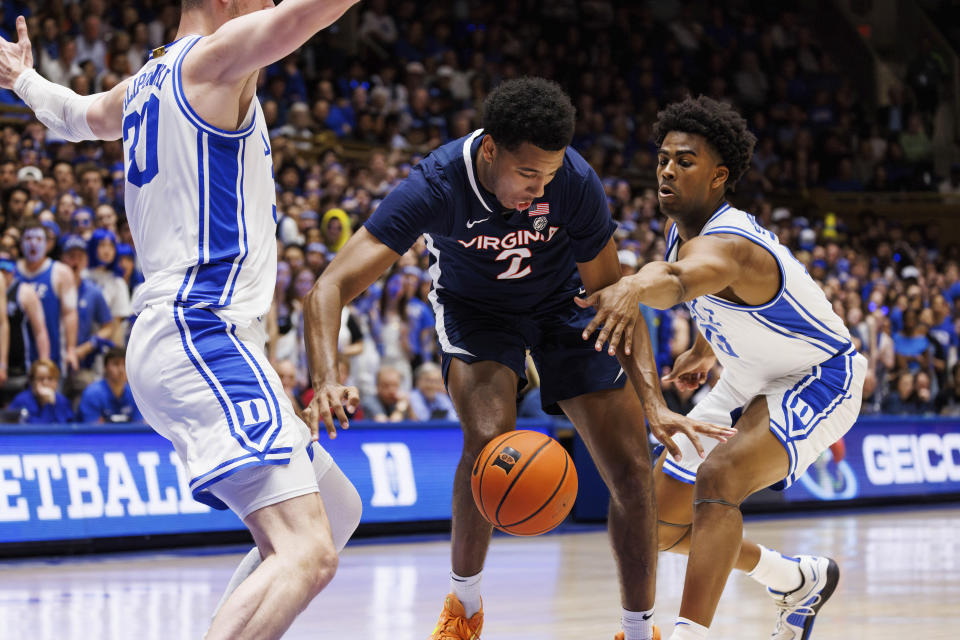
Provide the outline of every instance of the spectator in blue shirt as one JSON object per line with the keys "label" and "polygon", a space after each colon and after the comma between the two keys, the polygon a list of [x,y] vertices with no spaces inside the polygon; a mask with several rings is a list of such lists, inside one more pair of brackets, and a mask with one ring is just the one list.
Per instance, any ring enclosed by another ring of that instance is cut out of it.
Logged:
{"label": "spectator in blue shirt", "polygon": [[894,346],[896,357],[897,369],[908,369],[913,373],[922,370],[928,370],[931,365],[931,347],[927,334],[927,326],[919,321],[917,312],[909,308],[903,315],[903,329],[894,335]]}
{"label": "spectator in blue shirt", "polygon": [[426,362],[417,369],[415,375],[415,388],[410,395],[410,407],[413,419],[417,421],[438,420],[458,421],[458,417],[451,400],[445,391],[440,367],[432,362]]}
{"label": "spectator in blue shirt", "polygon": [[77,352],[80,368],[69,373],[65,387],[66,394],[75,400],[82,390],[98,377],[95,371],[96,357],[115,345],[114,340],[118,333],[116,329],[117,324],[114,320],[102,291],[96,284],[86,277],[86,270],[88,263],[87,243],[80,235],[66,235],[61,242],[61,261],[71,269],[77,289]]}
{"label": "spectator in blue shirt", "polygon": [[142,415],[137,407],[127,380],[125,365],[125,348],[115,347],[107,351],[104,360],[104,378],[88,386],[82,394],[78,409],[80,422],[124,422],[143,421]]}
{"label": "spectator in blue shirt", "polygon": [[29,377],[29,387],[15,396],[8,410],[11,414],[19,412],[21,422],[32,423],[64,423],[73,421],[74,415],[67,398],[57,391],[60,379],[60,370],[51,359],[38,359],[31,365]]}

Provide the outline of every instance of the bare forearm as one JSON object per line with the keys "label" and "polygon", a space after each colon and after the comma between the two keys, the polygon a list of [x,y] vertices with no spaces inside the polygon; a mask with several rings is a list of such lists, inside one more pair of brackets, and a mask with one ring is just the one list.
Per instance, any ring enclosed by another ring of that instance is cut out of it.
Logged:
{"label": "bare forearm", "polygon": [[671,264],[666,262],[651,262],[646,265],[636,274],[627,278],[636,289],[641,302],[650,307],[662,310],[670,308],[684,301],[685,297],[685,286]]}
{"label": "bare forearm", "polygon": [[337,346],[343,303],[340,286],[335,283],[325,282],[322,277],[304,299],[304,308],[305,338],[308,363],[314,388],[326,383],[336,383],[338,378],[337,363]]}
{"label": "bare forearm", "polygon": [[712,356],[714,355],[712,347],[700,331],[696,331],[696,339],[692,348],[697,355],[706,356]]}
{"label": "bare forearm", "polygon": [[62,320],[64,328],[66,346],[69,350],[76,347],[78,324],[78,315],[76,309],[67,308],[62,311]]}
{"label": "bare forearm", "polygon": [[621,349],[617,351],[617,357],[624,371],[633,385],[643,404],[648,414],[653,414],[665,405],[649,332],[644,317],[639,314],[634,330],[633,350],[631,356],[626,356]]}

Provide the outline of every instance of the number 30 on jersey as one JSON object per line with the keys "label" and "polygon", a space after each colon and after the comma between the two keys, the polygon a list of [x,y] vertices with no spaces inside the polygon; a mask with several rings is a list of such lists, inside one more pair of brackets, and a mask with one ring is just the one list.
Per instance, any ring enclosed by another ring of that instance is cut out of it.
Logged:
{"label": "number 30 on jersey", "polygon": [[138,187],[142,187],[156,177],[159,171],[157,147],[158,129],[158,120],[160,104],[159,98],[155,95],[151,95],[140,112],[129,113],[123,120],[123,137],[126,144],[132,136],[132,140],[129,144],[129,166],[127,174],[127,181]]}

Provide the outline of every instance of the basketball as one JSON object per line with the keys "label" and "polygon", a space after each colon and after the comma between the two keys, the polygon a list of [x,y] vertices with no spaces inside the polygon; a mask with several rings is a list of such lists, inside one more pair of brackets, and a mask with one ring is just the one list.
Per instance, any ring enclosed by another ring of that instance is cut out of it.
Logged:
{"label": "basketball", "polygon": [[477,458],[471,476],[472,493],[477,506],[484,518],[501,531],[518,536],[532,536],[547,532],[559,525],[571,510],[578,491],[578,480],[575,466],[564,448],[553,438],[535,431],[516,430],[502,434],[489,442]]}

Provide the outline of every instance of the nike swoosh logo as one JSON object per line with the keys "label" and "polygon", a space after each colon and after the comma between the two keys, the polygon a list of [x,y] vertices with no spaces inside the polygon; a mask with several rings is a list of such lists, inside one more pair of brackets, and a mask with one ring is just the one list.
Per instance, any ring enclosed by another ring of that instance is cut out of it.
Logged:
{"label": "nike swoosh logo", "polygon": [[642,620],[646,621],[653,617],[652,616],[652,611],[650,614],[644,615],[641,616]]}
{"label": "nike swoosh logo", "polygon": [[468,229],[472,228],[475,225],[485,221],[489,220],[489,216],[483,219],[472,221],[468,221],[467,220],[466,225]]}
{"label": "nike swoosh logo", "polygon": [[581,287],[579,290],[578,294],[581,295],[587,294],[585,288]]}

